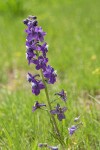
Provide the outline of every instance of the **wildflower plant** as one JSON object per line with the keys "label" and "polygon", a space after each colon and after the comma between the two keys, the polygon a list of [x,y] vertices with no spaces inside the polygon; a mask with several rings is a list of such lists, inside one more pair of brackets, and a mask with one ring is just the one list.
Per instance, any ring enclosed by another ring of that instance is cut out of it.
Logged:
{"label": "wildflower plant", "polygon": [[[61,121],[67,117],[65,117],[65,113],[67,110],[66,104],[67,98],[67,96],[65,90],[62,89],[60,92],[56,92],[55,95],[56,97],[61,99],[63,102],[64,106],[62,108],[58,102],[55,107],[52,106],[53,100],[51,103],[49,93],[47,86],[47,84],[53,84],[56,82],[57,74],[56,70],[51,66],[49,65],[49,61],[47,57],[48,48],[48,44],[44,41],[44,38],[46,34],[40,26],[38,26],[37,16],[29,16],[28,18],[23,21],[23,22],[27,27],[27,29],[25,31],[27,35],[26,42],[26,56],[29,65],[31,64],[35,66],[35,68],[38,72],[38,74],[33,75],[30,73],[27,74],[27,78],[28,82],[32,85],[32,93],[37,96],[40,94],[41,90],[43,90],[44,89],[46,97],[47,103],[47,105],[40,102],[36,101],[33,107],[33,112],[37,111],[37,109],[44,108],[46,107],[46,109],[48,112],[50,119],[52,127],[52,134],[54,138],[58,140],[58,141],[61,145],[63,150],[66,149],[66,144],[65,139],[60,131],[58,127],[57,121],[56,119],[61,122]],[[38,145],[41,148],[45,148],[45,147],[52,150],[58,150],[58,147],[54,146],[49,146],[49,145],[45,143],[42,143]],[[73,135],[74,133],[78,128],[80,124],[79,122],[79,124],[71,126],[69,129],[68,127],[69,135]],[[79,120],[79,116],[78,118],[75,118],[75,122],[77,122]]]}

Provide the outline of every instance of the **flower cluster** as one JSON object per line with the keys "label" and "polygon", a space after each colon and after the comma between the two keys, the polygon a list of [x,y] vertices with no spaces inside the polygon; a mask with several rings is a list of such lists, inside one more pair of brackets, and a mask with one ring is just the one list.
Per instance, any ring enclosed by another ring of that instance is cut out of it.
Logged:
{"label": "flower cluster", "polygon": [[[26,57],[28,61],[29,64],[34,64],[37,71],[38,70],[42,70],[44,76],[48,84],[54,84],[56,81],[56,77],[57,75],[55,70],[51,66],[47,64],[48,62],[47,54],[48,50],[48,46],[46,42],[44,42],[44,37],[46,34],[41,27],[38,26],[37,17],[33,16],[29,16],[28,18],[23,21],[24,23],[27,27],[27,29],[25,31],[27,35],[26,42],[26,49],[27,47],[26,53]],[[41,89],[44,89],[45,87],[42,81],[38,79],[37,81],[34,77],[35,76],[32,76],[29,72],[28,75],[28,81],[31,82],[32,86],[32,93],[36,95],[39,95]]]}
{"label": "flower cluster", "polygon": [[[48,61],[47,54],[48,50],[48,46],[46,42],[44,42],[44,37],[46,34],[42,29],[42,28],[38,26],[37,18],[34,16],[30,16],[22,22],[27,26],[27,29],[24,31],[27,33],[26,44],[27,51],[26,52],[26,57],[28,61],[29,64],[34,64],[36,69],[37,70],[41,70],[43,74],[43,76],[45,80],[48,84],[53,84],[57,81],[56,80],[57,75],[56,70],[49,65],[47,65]],[[45,85],[43,81],[39,79],[40,75],[38,74],[34,75],[34,76],[30,73],[28,73],[27,76],[27,80],[31,83],[32,87],[32,93],[36,95],[36,96],[40,94],[40,90],[45,89]],[[65,117],[64,112],[68,109],[65,107],[61,108],[59,104],[58,103],[54,110],[50,110],[50,112],[53,116],[54,115],[56,114],[59,121],[63,121],[61,120],[66,118]],[[63,90],[60,92],[54,94],[57,95],[58,95],[65,103],[67,98],[66,96],[66,92]],[[45,104],[40,105],[37,101],[33,107],[33,112],[37,109],[41,107],[41,106],[45,106]]]}

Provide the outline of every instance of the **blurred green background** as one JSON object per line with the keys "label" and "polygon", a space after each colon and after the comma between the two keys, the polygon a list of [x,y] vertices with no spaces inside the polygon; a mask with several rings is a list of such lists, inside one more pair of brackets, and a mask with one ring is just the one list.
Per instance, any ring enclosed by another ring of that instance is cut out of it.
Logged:
{"label": "blurred green background", "polygon": [[[58,79],[56,84],[51,88],[53,89],[52,93],[63,88],[67,91],[68,97],[68,107],[70,107],[70,111],[67,117],[69,122],[71,117],[80,114],[82,115],[82,121],[84,122],[84,126],[81,132],[74,137],[69,143],[69,148],[90,150],[93,149],[99,150],[100,143],[99,142],[98,137],[100,137],[99,130],[99,113],[100,85],[100,1],[98,0],[39,0],[1,0],[0,3],[0,71],[0,104],[1,102],[0,111],[1,122],[0,129],[1,127],[0,140],[0,145],[4,150],[9,149],[17,149],[15,145],[17,145],[18,149],[19,150],[21,149],[21,145],[23,145],[23,149],[37,149],[37,144],[38,140],[47,140],[43,134],[43,137],[39,137],[34,129],[36,124],[37,125],[39,121],[39,116],[38,121],[32,124],[30,121],[37,119],[30,110],[33,104],[36,99],[41,99],[45,101],[45,96],[43,92],[41,94],[38,98],[31,94],[31,88],[26,80],[26,76],[27,72],[35,73],[35,71],[32,65],[29,66],[25,57],[26,48],[25,47],[25,39],[26,35],[24,32],[25,28],[26,28],[22,21],[30,15],[36,15],[38,19],[39,24],[47,34],[45,40],[49,45],[49,50],[48,55],[50,64],[57,70],[58,74]],[[42,123],[41,134],[45,129]],[[80,142],[81,134],[83,137]],[[41,125],[38,125],[38,131]],[[9,123],[8,127],[5,126]],[[50,138],[49,141],[53,141]],[[63,123],[66,125],[66,122]],[[45,134],[47,135],[48,131]]]}

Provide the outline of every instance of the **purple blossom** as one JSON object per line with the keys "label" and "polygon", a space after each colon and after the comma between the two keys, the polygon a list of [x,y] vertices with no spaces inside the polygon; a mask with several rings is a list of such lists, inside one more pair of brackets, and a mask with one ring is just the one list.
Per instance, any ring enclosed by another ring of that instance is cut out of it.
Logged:
{"label": "purple blossom", "polygon": [[27,80],[30,82],[34,81],[34,76],[32,76],[29,72],[27,75]]}
{"label": "purple blossom", "polygon": [[34,80],[34,82],[31,82],[32,86],[32,93],[36,95],[36,96],[40,94],[40,90],[45,88],[45,87],[42,81],[38,81]]}
{"label": "purple blossom", "polygon": [[61,92],[57,93],[55,93],[55,95],[59,95],[62,100],[65,101],[66,101],[67,98],[66,93],[63,89]]}
{"label": "purple blossom", "polygon": [[32,24],[32,23],[36,25],[36,21],[37,17],[36,16],[32,16],[30,15],[29,17],[23,20],[23,23],[28,26],[30,25],[28,24]]}
{"label": "purple blossom", "polygon": [[44,57],[46,57],[46,53],[48,52],[48,46],[46,42],[44,43],[42,44],[44,45],[38,45],[38,50],[42,51]]}
{"label": "purple blossom", "polygon": [[36,33],[35,32],[35,26],[33,29],[32,27],[30,31],[29,28],[26,30],[27,35],[27,39],[29,42],[34,41],[35,41],[35,37],[34,37]]}
{"label": "purple blossom", "polygon": [[37,70],[42,69],[44,70],[46,67],[46,63],[48,62],[48,58],[44,58],[43,56],[39,56],[38,59],[36,59],[32,61],[36,66],[36,68]]}
{"label": "purple blossom", "polygon": [[27,79],[30,83],[31,81],[32,89],[32,93],[36,95],[36,96],[39,95],[41,89],[44,89],[45,87],[42,81],[40,80],[35,79],[36,76],[40,76],[38,75],[33,76],[29,73],[28,72]]}
{"label": "purple blossom", "polygon": [[30,30],[31,32],[31,29],[36,27],[38,24],[38,23],[35,16],[31,16],[30,18],[30,16],[22,22],[28,27],[26,31],[28,33]]}
{"label": "purple blossom", "polygon": [[33,51],[38,49],[37,46],[38,44],[39,43],[33,40],[29,41],[30,40],[26,39],[26,48],[31,48]]}
{"label": "purple blossom", "polygon": [[34,41],[32,40],[43,42],[44,41],[44,37],[46,34],[47,33],[43,32],[42,28],[37,26],[38,24],[38,23],[35,16],[29,16],[28,18],[23,21],[25,25],[27,25],[28,28],[26,30],[27,35],[28,33],[27,38],[28,41]]}
{"label": "purple blossom", "polygon": [[44,33],[41,27],[35,27],[34,34],[33,36],[35,40],[42,42],[44,41],[44,36],[46,35],[45,31]]}
{"label": "purple blossom", "polygon": [[37,74],[33,76],[31,75],[33,74],[29,73],[27,75],[27,80],[30,82],[34,82],[34,81],[36,77],[41,77],[39,76],[41,75]]}
{"label": "purple blossom", "polygon": [[43,73],[45,78],[49,79],[48,80],[49,85],[50,84],[54,84],[56,81],[57,74],[55,70],[49,65],[48,65]]}
{"label": "purple blossom", "polygon": [[61,120],[66,118],[65,117],[64,112],[68,109],[65,107],[61,108],[59,104],[57,104],[56,108],[55,106],[56,109],[50,111],[50,113],[55,115],[56,113],[57,115],[57,117],[59,121],[63,121]]}
{"label": "purple blossom", "polygon": [[77,130],[77,126],[74,125],[70,128],[68,128],[69,134],[72,135],[73,135],[73,133]]}
{"label": "purple blossom", "polygon": [[28,48],[26,53],[26,57],[28,61],[29,65],[31,63],[33,58],[36,58],[36,54],[34,50],[32,48]]}
{"label": "purple blossom", "polygon": [[42,28],[37,26],[33,26],[35,27],[31,28],[31,31],[30,28],[26,29],[26,33],[28,34],[27,39],[28,41],[32,41],[33,40],[43,42],[44,41],[44,37],[46,34],[47,33],[43,32]]}
{"label": "purple blossom", "polygon": [[44,104],[40,104],[37,100],[35,104],[33,107],[32,111],[34,112],[35,110],[44,106],[47,106]]}

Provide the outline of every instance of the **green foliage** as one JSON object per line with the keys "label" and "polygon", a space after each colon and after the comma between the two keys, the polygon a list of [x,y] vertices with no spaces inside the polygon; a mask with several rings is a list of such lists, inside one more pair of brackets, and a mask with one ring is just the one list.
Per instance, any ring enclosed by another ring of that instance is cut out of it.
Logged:
{"label": "green foliage", "polygon": [[31,88],[28,84],[26,80],[26,75],[29,70],[34,73],[32,66],[29,67],[25,58],[25,36],[24,31],[25,27],[22,22],[22,20],[31,14],[37,16],[40,24],[47,33],[46,40],[49,45],[49,51],[48,55],[51,65],[57,69],[58,73],[58,82],[53,86],[49,89],[52,100],[54,98],[53,94],[63,88],[67,91],[68,95],[68,100],[67,104],[68,110],[66,113],[66,121],[63,121],[63,128],[60,128],[63,133],[64,130],[64,135],[67,135],[68,132],[67,127],[70,126],[70,122],[73,118],[78,116],[80,113],[83,124],[83,127],[77,131],[73,137],[70,137],[68,147],[69,149],[82,150],[95,150],[93,149],[99,150],[100,144],[100,140],[99,107],[97,103],[93,99],[88,96],[91,95],[97,99],[99,99],[100,91],[99,92],[100,74],[100,39],[99,41],[100,33],[99,27],[100,25],[100,11],[99,7],[100,3],[98,0],[80,0],[67,0],[53,0],[49,1],[41,0],[43,1],[37,0],[24,1],[22,0],[5,0],[0,2],[0,63],[0,132],[0,147],[4,150],[8,149],[19,150],[23,149],[32,150],[30,149],[37,150],[37,144],[40,142],[49,142],[49,144],[54,145],[58,144],[57,141],[53,141],[51,134],[48,132],[49,120],[46,116],[46,112],[37,111],[34,115],[31,110],[35,100],[39,99],[38,100],[42,102],[46,100],[43,91],[38,98],[32,95]]}
{"label": "green foliage", "polygon": [[4,13],[4,12],[7,13],[7,12],[14,16],[16,16],[20,15],[24,13],[23,2],[25,1],[21,0],[3,0],[5,1],[1,1],[0,4],[0,11]]}

